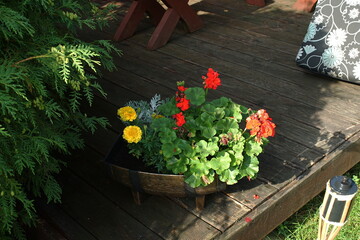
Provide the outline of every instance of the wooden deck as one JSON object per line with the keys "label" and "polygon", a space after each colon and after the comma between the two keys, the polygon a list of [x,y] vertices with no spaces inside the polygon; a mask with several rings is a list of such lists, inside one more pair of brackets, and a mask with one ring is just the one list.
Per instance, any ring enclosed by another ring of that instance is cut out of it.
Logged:
{"label": "wooden deck", "polygon": [[[40,213],[68,240],[163,239],[205,240],[210,239],[230,239],[257,240],[261,239],[308,201],[325,188],[325,182],[333,176],[342,174],[360,161],[360,86],[338,81],[308,73],[296,66],[294,60],[312,14],[294,12],[291,7],[295,0],[279,0],[267,1],[267,7],[259,8],[246,4],[244,0],[190,0],[193,8],[197,10],[204,22],[204,28],[188,35],[180,24],[166,46],[155,51],[144,49],[154,28],[147,19],[143,21],[137,35],[116,45],[124,52],[124,56],[115,58],[118,70],[111,73],[104,72],[101,82],[108,94],[107,99],[97,97],[90,113],[102,116],[107,116],[112,124],[110,129],[98,131],[95,136],[89,136],[85,151],[76,153],[71,159],[68,169],[64,170],[61,179],[63,186],[62,205],[42,205]],[[119,133],[120,123],[116,116],[116,109],[131,99],[148,99],[158,92],[165,97],[172,96],[176,88],[175,81],[186,80],[189,85],[197,85],[209,66],[221,74],[223,86],[212,92],[211,97],[226,96],[241,104],[255,109],[266,108],[277,125],[277,134],[260,158],[260,172],[258,178],[252,181],[244,180],[222,192],[207,196],[204,211],[196,212],[193,198],[173,198],[149,196],[141,206],[134,205],[130,190],[114,182],[107,176],[102,160]],[[86,39],[111,39],[117,24],[101,33],[86,33]],[[130,3],[126,1],[121,8],[119,22]],[[255,200],[254,195],[260,196]]]}

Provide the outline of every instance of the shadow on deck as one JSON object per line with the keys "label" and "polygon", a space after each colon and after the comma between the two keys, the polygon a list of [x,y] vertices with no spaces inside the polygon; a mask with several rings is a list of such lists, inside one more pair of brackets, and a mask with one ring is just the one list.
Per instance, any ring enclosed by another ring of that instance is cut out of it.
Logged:
{"label": "shadow on deck", "polygon": [[[360,86],[334,80],[306,72],[296,66],[294,60],[312,14],[292,12],[291,6],[296,1],[286,0],[276,0],[259,9],[240,0],[197,0],[190,1],[205,23],[203,28],[191,34],[185,33],[180,24],[167,45],[154,51],[144,49],[154,28],[145,18],[136,35],[125,41],[116,44],[125,54],[115,59],[118,70],[112,73],[104,72],[100,83],[108,94],[107,100],[97,96],[94,105],[88,113],[108,117],[112,125],[110,129],[98,131],[95,136],[89,136],[85,151],[74,154],[67,169],[61,176],[64,191],[61,205],[42,205],[42,214],[69,240],[154,239],[232,239],[257,240],[263,237],[317,194],[325,188],[325,182],[333,176],[342,174],[358,162],[360,153],[359,127],[360,119]],[[266,108],[277,125],[277,135],[261,156],[260,172],[258,178],[252,181],[244,180],[222,192],[207,196],[204,211],[195,211],[195,204],[193,198],[169,198],[149,195],[141,206],[134,205],[130,190],[114,182],[107,176],[102,160],[119,134],[120,122],[116,116],[116,109],[128,101],[135,99],[149,99],[156,93],[169,98],[176,90],[176,81],[185,80],[190,85],[200,81],[209,66],[221,73],[223,85],[209,96],[213,98],[223,96],[231,97],[234,101],[254,109]],[[117,25],[115,22],[111,27],[100,33],[87,32],[83,37],[89,40],[100,39],[111,39]],[[127,7],[129,3],[120,8],[120,21]]]}

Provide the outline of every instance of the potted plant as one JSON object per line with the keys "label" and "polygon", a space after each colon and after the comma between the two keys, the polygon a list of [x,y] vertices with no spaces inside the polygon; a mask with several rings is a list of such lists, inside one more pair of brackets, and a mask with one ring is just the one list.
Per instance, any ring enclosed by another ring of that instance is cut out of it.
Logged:
{"label": "potted plant", "polygon": [[[203,206],[204,195],[216,191],[223,190],[227,184],[234,184],[244,177],[255,178],[259,170],[259,161],[257,156],[263,151],[263,146],[268,142],[267,137],[275,135],[275,124],[264,109],[255,111],[233,102],[230,98],[222,97],[208,102],[206,98],[209,89],[215,89],[222,84],[218,73],[209,68],[206,76],[203,76],[203,87],[186,87],[184,82],[178,82],[176,96],[170,99],[162,100],[159,95],[155,95],[149,102],[143,101],[130,101],[125,106],[118,109],[118,115],[125,127],[121,136],[124,140],[119,139],[107,158],[113,177],[133,189],[136,197],[138,192],[147,192],[153,194],[162,194],[179,197],[194,194],[197,198],[198,209]],[[136,157],[122,167],[119,161],[125,163],[129,158],[124,156],[124,146],[127,142],[128,154]],[[130,165],[140,161],[146,168],[137,169]],[[180,187],[175,187],[171,185],[175,178]],[[156,177],[149,180],[149,175]],[[177,188],[183,189],[177,192]]]}

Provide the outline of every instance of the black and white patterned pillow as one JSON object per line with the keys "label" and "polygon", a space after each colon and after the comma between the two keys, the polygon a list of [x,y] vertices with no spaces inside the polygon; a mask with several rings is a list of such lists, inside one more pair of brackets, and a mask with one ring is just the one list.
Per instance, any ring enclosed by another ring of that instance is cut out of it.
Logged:
{"label": "black and white patterned pillow", "polygon": [[296,57],[296,63],[301,67],[338,79],[355,83],[360,84],[360,0],[318,0],[317,4],[307,31],[302,44]]}

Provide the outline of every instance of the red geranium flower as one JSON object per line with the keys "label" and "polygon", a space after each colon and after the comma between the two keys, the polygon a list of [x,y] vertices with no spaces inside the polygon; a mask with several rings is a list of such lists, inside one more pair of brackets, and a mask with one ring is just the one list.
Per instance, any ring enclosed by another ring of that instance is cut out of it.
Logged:
{"label": "red geranium flower", "polygon": [[249,117],[246,120],[247,124],[246,122],[246,129],[249,129],[251,135],[255,135],[260,131],[261,123],[255,115],[253,115]]}
{"label": "red geranium flower", "polygon": [[216,72],[211,68],[208,69],[207,77],[204,77],[203,75],[204,83],[204,88],[206,89],[210,88],[213,89],[217,89],[217,87],[221,85],[221,81],[219,77],[219,74]]}
{"label": "red geranium flower", "polygon": [[260,133],[261,137],[265,137],[266,138],[270,136],[273,137],[275,134],[275,129],[276,125],[270,121],[269,120],[265,120],[261,125]]}
{"label": "red geranium flower", "polygon": [[177,101],[176,106],[177,107],[182,111],[187,111],[185,110],[189,109],[190,105],[190,100],[189,100],[184,97],[182,98],[177,98],[176,101]]}
{"label": "red geranium flower", "polygon": [[185,117],[181,111],[180,113],[174,114],[173,117],[174,118],[176,119],[176,125],[180,127],[186,123],[185,118]]}
{"label": "red geranium flower", "polygon": [[265,111],[267,110],[261,109],[257,111],[257,115],[261,121],[270,120],[272,120],[269,116],[267,112]]}
{"label": "red geranium flower", "polygon": [[249,129],[251,135],[256,135],[256,140],[257,142],[261,142],[262,137],[266,138],[270,136],[274,137],[275,133],[275,129],[276,125],[272,122],[271,123],[271,119],[265,109],[259,109],[258,112],[250,116],[246,119],[246,129]]}
{"label": "red geranium flower", "polygon": [[178,86],[178,90],[182,92],[185,92],[186,89],[188,89],[183,86]]}

